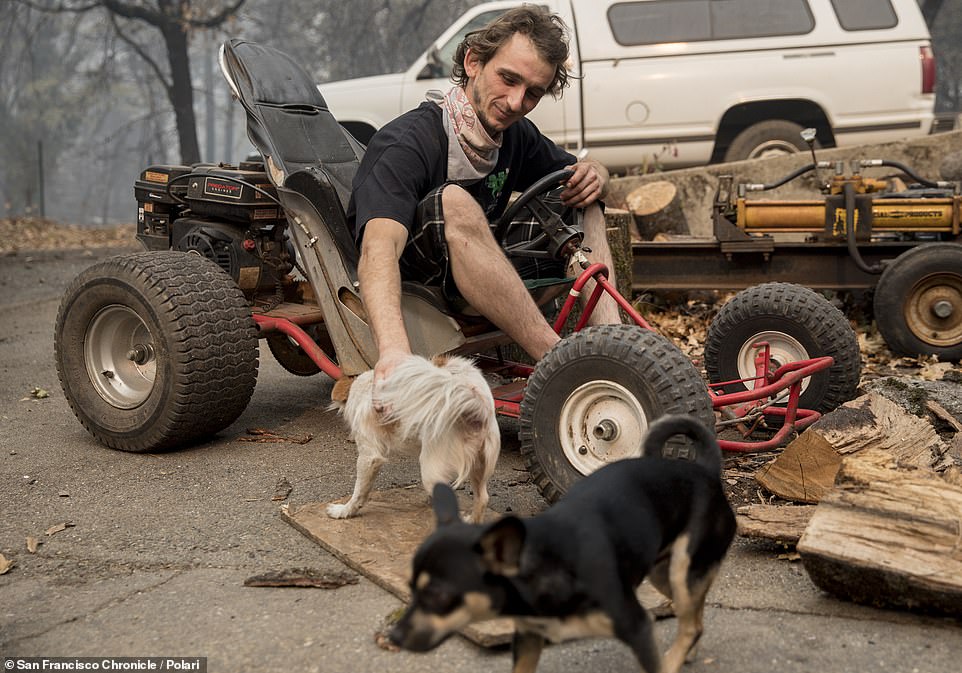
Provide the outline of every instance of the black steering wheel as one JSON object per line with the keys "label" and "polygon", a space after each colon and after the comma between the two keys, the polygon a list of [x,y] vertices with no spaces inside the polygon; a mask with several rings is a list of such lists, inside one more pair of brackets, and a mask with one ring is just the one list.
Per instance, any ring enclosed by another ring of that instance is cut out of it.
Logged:
{"label": "black steering wheel", "polygon": [[[494,236],[509,257],[527,257],[543,259],[564,259],[572,252],[571,246],[578,247],[583,239],[582,210],[567,207],[560,213],[546,205],[542,197],[548,192],[567,181],[574,175],[574,170],[563,169],[546,175],[528,188],[509,206],[495,225]],[[512,222],[523,210],[527,210],[541,226],[541,233],[532,240],[513,244],[506,243],[510,237],[521,224]],[[572,224],[566,222],[570,217]]]}

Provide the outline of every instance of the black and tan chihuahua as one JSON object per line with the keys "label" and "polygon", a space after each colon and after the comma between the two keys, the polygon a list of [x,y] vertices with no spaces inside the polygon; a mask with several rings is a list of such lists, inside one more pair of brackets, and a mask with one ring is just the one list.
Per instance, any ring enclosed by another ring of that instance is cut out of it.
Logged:
{"label": "black and tan chihuahua", "polygon": [[[545,643],[585,637],[614,636],[629,645],[646,673],[673,673],[678,671],[702,634],[705,597],[735,533],[735,518],[721,485],[721,452],[713,432],[689,416],[666,416],[652,424],[643,445],[643,457],[611,463],[573,485],[565,497],[541,515],[526,520],[509,515],[489,525],[471,525],[460,521],[456,496],[447,485],[438,485],[432,494],[438,529],[419,547],[413,560],[412,603],[389,636],[394,643],[411,651],[428,651],[470,623],[505,616],[514,618],[516,628],[513,643],[513,673],[533,673]],[[645,577],[672,601],[679,624],[675,641],[662,660],[654,640],[652,619],[634,593]],[[677,434],[687,435],[694,443],[694,461],[661,457],[666,440]]]}

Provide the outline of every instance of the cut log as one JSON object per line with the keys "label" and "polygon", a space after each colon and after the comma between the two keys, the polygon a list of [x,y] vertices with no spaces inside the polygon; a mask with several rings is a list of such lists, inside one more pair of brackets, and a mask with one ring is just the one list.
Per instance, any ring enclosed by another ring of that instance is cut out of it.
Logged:
{"label": "cut log", "polygon": [[[634,225],[631,214],[627,211],[611,208],[605,210],[606,234],[613,262],[613,271],[615,276],[617,289],[623,296],[630,299],[632,283],[632,265],[633,261],[631,243],[634,230]],[[580,267],[575,271],[580,273]]]}
{"label": "cut log", "polygon": [[738,534],[744,537],[767,539],[788,544],[796,544],[800,538],[814,513],[816,508],[811,505],[796,506],[768,505],[755,504],[739,507],[736,515]]}
{"label": "cut log", "polygon": [[844,455],[858,454],[884,461],[893,460],[901,465],[927,467],[935,464],[948,449],[928,421],[910,414],[897,404],[877,393],[871,393],[848,403],[825,415],[789,444],[777,458],[756,473],[756,479],[764,488],[780,497],[798,502],[815,503],[832,487]]}
{"label": "cut log", "polygon": [[856,602],[879,606],[895,607],[949,615],[962,615],[962,546],[959,541],[962,509],[962,489],[932,470],[887,464],[860,456],[844,458],[833,490],[823,497],[797,547],[805,567],[814,583],[825,591]]}
{"label": "cut log", "polygon": [[656,181],[641,185],[629,193],[626,198],[627,208],[633,215],[638,234],[641,240],[653,240],[658,233],[690,233],[677,187],[670,181]]}

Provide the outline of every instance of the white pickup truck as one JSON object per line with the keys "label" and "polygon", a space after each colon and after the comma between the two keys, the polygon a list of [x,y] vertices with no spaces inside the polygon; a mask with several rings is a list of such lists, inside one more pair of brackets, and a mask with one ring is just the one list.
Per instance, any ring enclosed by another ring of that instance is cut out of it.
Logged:
{"label": "white pickup truck", "polygon": [[[928,30],[915,0],[541,0],[569,26],[574,78],[560,100],[544,99],[530,116],[546,135],[573,153],[584,149],[616,171],[634,167],[671,168],[794,152],[805,147],[798,132],[812,126],[822,147],[888,141],[928,134],[933,122],[935,66]],[[466,11],[405,72],[320,84],[320,89],[336,118],[362,142],[395,116],[420,104],[429,89],[448,89],[451,59],[461,38],[520,1],[485,2]]]}

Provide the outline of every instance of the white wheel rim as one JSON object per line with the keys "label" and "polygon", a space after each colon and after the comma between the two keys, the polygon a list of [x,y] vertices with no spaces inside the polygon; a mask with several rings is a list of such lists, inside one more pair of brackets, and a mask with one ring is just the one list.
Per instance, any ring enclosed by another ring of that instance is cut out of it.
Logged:
{"label": "white wheel rim", "polygon": [[641,442],[648,429],[648,417],[638,399],[626,388],[612,381],[600,380],[585,383],[573,391],[564,402],[559,417],[559,432],[564,456],[577,471],[584,475],[588,475],[604,465],[621,459],[641,456]]}
{"label": "white wheel rim", "polygon": [[123,305],[111,305],[102,309],[95,315],[87,329],[84,339],[84,359],[89,379],[100,396],[112,406],[122,409],[132,409],[143,403],[149,396],[153,388],[156,372],[156,362],[151,335],[146,325],[136,312]]}
{"label": "white wheel rim", "polygon": [[[755,358],[759,351],[754,345],[760,342],[765,342],[769,344],[770,356],[769,373],[774,372],[779,366],[792,362],[806,360],[811,357],[805,348],[797,339],[786,333],[777,331],[765,331],[755,334],[744,342],[737,356],[737,369],[739,378],[750,379],[756,377]],[[801,392],[805,391],[811,379],[806,377],[802,382]],[[746,381],[746,386],[750,389],[754,387],[753,381]],[[787,389],[778,399],[787,398]]]}

